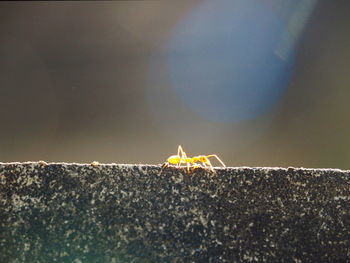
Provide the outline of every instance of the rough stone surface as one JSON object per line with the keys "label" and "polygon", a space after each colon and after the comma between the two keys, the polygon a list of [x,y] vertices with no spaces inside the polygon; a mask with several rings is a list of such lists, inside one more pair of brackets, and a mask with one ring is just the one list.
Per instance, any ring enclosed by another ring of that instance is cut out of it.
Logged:
{"label": "rough stone surface", "polygon": [[270,168],[236,168],[216,169],[216,173],[199,169],[189,173],[184,169],[166,168],[162,172],[160,166],[101,164],[73,164],[55,163],[47,165],[43,163],[0,163],[0,262],[72,262],[76,263],[91,262],[318,262],[350,262],[350,171],[322,169]]}

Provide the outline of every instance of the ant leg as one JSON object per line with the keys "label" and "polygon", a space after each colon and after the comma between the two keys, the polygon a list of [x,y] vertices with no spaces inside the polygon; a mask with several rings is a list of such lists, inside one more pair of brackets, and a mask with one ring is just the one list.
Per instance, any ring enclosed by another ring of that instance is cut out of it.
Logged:
{"label": "ant leg", "polygon": [[178,156],[180,156],[180,158],[187,158],[187,156],[185,152],[183,150],[180,144],[178,147]]}
{"label": "ant leg", "polygon": [[178,151],[177,155],[180,156],[180,153],[184,152],[183,151],[181,145],[178,146]]}
{"label": "ant leg", "polygon": [[187,155],[182,148],[180,144],[178,147],[178,155],[180,158],[180,164],[182,163],[186,164],[187,170],[188,172],[190,168],[190,165]]}
{"label": "ant leg", "polygon": [[193,164],[192,162],[192,158],[188,158],[186,153],[182,148],[180,144],[179,147],[179,148],[181,152],[181,162],[185,164],[186,164],[187,170],[188,171],[190,170],[190,166],[191,168]]}
{"label": "ant leg", "polygon": [[[180,154],[180,153],[182,150],[181,144],[180,146],[179,144],[178,149],[177,155],[180,156],[180,158],[181,158]],[[181,159],[180,160],[180,162],[176,164],[176,167],[179,168],[181,161]]]}
{"label": "ant leg", "polygon": [[200,167],[196,162],[195,158],[187,158],[186,161],[190,170],[191,167],[193,170],[199,167]]}
{"label": "ant leg", "polygon": [[215,154],[211,154],[211,155],[206,156],[207,158],[212,157],[214,157],[220,162],[223,167],[227,167],[226,166],[220,158]]}
{"label": "ant leg", "polygon": [[185,153],[185,157],[184,161],[186,164],[187,168],[187,172],[190,172],[190,168],[193,168],[194,167],[194,163],[192,159],[193,158],[187,158],[186,154]]}
{"label": "ant leg", "polygon": [[205,163],[204,163],[199,160],[198,159],[197,157],[193,157],[192,160],[192,164],[194,169],[199,168],[206,168],[206,167]]}
{"label": "ant leg", "polygon": [[194,157],[195,158],[190,158],[189,162],[190,161],[191,168],[194,170],[198,168],[204,167],[200,164],[196,163],[196,158]]}
{"label": "ant leg", "polygon": [[206,165],[207,165],[212,172],[214,172],[214,169],[209,159],[207,157],[205,162],[202,163]]}

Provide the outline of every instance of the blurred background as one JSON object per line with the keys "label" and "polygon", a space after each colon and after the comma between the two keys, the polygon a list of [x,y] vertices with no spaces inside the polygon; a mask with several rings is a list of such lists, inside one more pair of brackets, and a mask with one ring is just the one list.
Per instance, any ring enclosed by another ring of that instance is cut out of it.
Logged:
{"label": "blurred background", "polygon": [[0,2],[0,161],[44,161],[140,163],[158,164],[177,151],[179,143],[189,155],[217,153],[228,166],[286,166],[350,168],[350,15],[350,0],[220,0],[214,1],[192,0],[186,1],[41,2]]}

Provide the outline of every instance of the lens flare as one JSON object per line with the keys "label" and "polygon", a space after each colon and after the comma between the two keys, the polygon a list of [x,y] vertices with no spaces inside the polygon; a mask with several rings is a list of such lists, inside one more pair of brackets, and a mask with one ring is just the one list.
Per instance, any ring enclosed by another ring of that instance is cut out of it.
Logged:
{"label": "lens flare", "polygon": [[286,89],[288,84],[293,63],[293,53],[286,58],[277,55],[276,51],[280,44],[282,38],[288,31],[286,22],[272,9],[255,0],[203,1],[181,19],[173,29],[167,45],[167,66],[170,85],[186,105],[205,119],[220,122],[238,122],[256,117],[264,113],[277,103]]}

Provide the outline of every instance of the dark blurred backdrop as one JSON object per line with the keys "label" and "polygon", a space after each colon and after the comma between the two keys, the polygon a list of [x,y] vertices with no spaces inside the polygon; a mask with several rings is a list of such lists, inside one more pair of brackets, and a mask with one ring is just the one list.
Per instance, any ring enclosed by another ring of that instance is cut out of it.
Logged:
{"label": "dark blurred backdrop", "polygon": [[176,152],[178,144],[182,144],[189,155],[217,153],[229,166],[290,166],[350,168],[350,0],[248,0],[194,1],[45,2],[0,2],[0,161],[22,161],[35,160],[79,162],[160,163]]}

